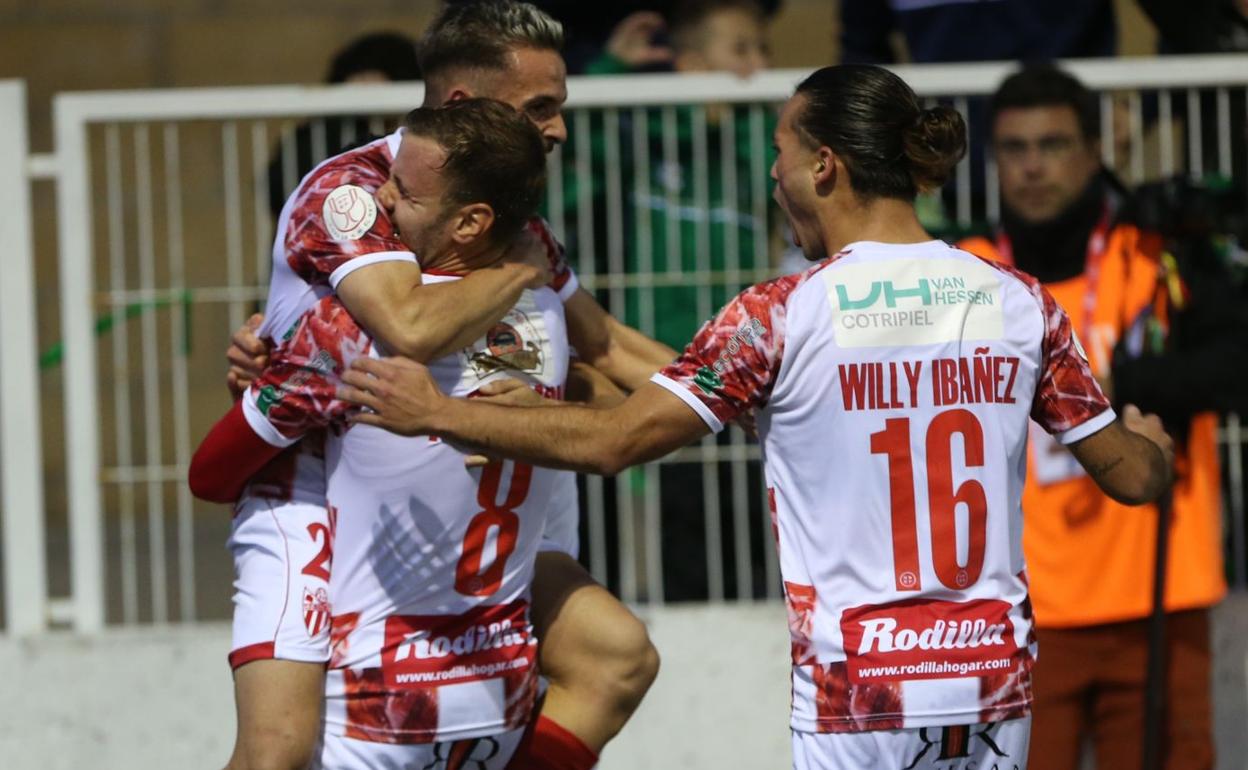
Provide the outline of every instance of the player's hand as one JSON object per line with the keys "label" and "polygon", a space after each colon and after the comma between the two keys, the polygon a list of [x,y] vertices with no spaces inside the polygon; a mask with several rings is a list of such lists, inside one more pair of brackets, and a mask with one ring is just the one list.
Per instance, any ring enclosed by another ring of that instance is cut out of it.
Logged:
{"label": "player's hand", "polygon": [[1174,460],[1174,446],[1173,439],[1167,434],[1159,417],[1154,414],[1142,414],[1138,408],[1131,404],[1126,404],[1123,410],[1122,419],[1123,424],[1127,429],[1148,439],[1158,446],[1164,456],[1167,468],[1173,468]]}
{"label": "player's hand", "polygon": [[233,333],[230,346],[227,350],[226,355],[229,366],[226,383],[232,398],[237,401],[256,378],[260,376],[268,362],[268,345],[255,334],[264,319],[263,314],[255,313],[240,328]]}
{"label": "player's hand", "polygon": [[[510,377],[488,383],[477,391],[471,398],[488,403],[507,406],[540,406],[545,399],[523,381]],[[470,454],[465,459],[465,467],[472,468],[485,466],[499,459],[482,454]]]}
{"label": "player's hand", "polygon": [[609,55],[631,68],[636,69],[652,65],[670,63],[674,58],[674,53],[670,47],[655,44],[654,36],[665,29],[665,21],[659,13],[648,11],[640,11],[627,16],[614,28],[606,45],[606,50]]}
{"label": "player's hand", "polygon": [[504,266],[525,271],[527,276],[526,287],[532,289],[540,288],[550,283],[554,278],[547,246],[541,237],[525,228],[513,240],[504,254],[503,261]]}
{"label": "player's hand", "polygon": [[486,384],[477,390],[473,398],[488,403],[507,406],[539,406],[544,402],[544,398],[523,381],[512,377],[507,377]]}
{"label": "player's hand", "polygon": [[407,358],[395,357],[382,360],[360,356],[343,375],[344,385],[337,389],[337,398],[364,408],[347,416],[350,422],[373,425],[403,436],[425,435],[431,431],[433,417],[448,399],[441,392],[426,367]]}
{"label": "player's hand", "polygon": [[580,360],[572,359],[566,381],[565,396],[568,401],[582,404],[595,408],[611,408],[624,402],[628,395],[606,376],[596,369]]}

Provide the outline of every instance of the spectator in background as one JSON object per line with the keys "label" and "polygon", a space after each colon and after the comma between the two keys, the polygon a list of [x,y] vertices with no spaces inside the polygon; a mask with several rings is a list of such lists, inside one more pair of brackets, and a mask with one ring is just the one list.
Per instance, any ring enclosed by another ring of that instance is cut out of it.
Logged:
{"label": "spectator in background", "polygon": [[[714,104],[705,108],[705,133],[695,141],[695,108],[675,108],[674,135],[665,132],[662,110],[648,110],[644,128],[628,124],[624,128],[646,132],[649,159],[647,179],[634,178],[632,131],[624,131],[620,141],[625,231],[635,236],[625,239],[625,270],[630,273],[649,271],[697,277],[699,271],[741,270],[740,286],[717,287],[705,307],[699,307],[697,284],[687,281],[653,290],[657,314],[656,338],[679,345],[719,306],[743,286],[761,278],[748,271],[769,269],[767,221],[757,215],[770,207],[770,187],[759,195],[749,180],[766,174],[774,155],[770,142],[775,123],[772,111],[763,112],[760,124],[752,127],[748,108]],[[674,8],[667,29],[673,68],[678,73],[723,71],[747,77],[767,65],[765,13],[756,0],[685,0]],[[595,251],[601,261],[607,253],[604,177],[606,161],[603,131],[596,123],[590,137],[593,175]],[[653,18],[640,18],[624,23],[611,49],[621,52],[642,50],[641,36],[654,33]],[[581,183],[573,163],[565,163],[564,211],[572,222],[587,212],[581,209]],[[705,140],[707,165],[704,191],[694,173],[697,140]],[[624,60],[608,54],[591,68],[599,72],[630,71]],[[639,324],[638,292],[629,291],[626,317]],[[640,244],[648,239],[650,265],[641,264]],[[567,158],[586,137],[571,133]],[[576,228],[568,226],[570,239]]]}
{"label": "spectator in background", "polygon": [[602,54],[587,66],[589,74],[616,74],[636,71],[667,63],[677,72],[728,72],[744,78],[767,66],[770,57],[766,36],[766,13],[758,0],[740,0],[733,2],[722,0],[684,0],[672,9],[668,26],[660,13],[643,11],[626,17],[614,30]]}
{"label": "spectator in background", "polygon": [[[626,22],[637,24],[640,18],[642,26],[648,26],[651,32],[650,42],[654,48],[667,50],[655,60],[632,59],[626,55],[623,60],[634,70],[666,70],[671,68],[670,45],[664,36],[662,28],[665,20],[670,19],[681,0],[614,0],[610,3],[596,3],[583,0],[536,0],[535,4],[562,21],[569,34],[568,47],[565,54],[570,74],[589,73],[589,64],[598,60],[611,45],[610,41],[629,26]],[[782,0],[758,0],[757,5],[763,9],[769,18],[775,15],[782,4]]]}
{"label": "spectator in background", "polygon": [[[961,247],[1036,275],[1069,315],[1095,373],[1112,399],[1162,413],[1176,439],[1176,467],[1165,597],[1168,642],[1166,767],[1212,768],[1209,611],[1225,594],[1221,544],[1215,409],[1224,408],[1243,384],[1245,325],[1227,322],[1237,311],[1215,287],[1178,268],[1159,236],[1125,220],[1123,192],[1101,167],[1098,100],[1075,78],[1051,66],[1032,66],[1009,77],[992,98],[989,110],[992,144],[999,171],[1003,217],[993,239],[969,239]],[[1033,427],[1024,494],[1024,543],[1040,650],[1034,677],[1034,707],[1032,768],[1078,768],[1082,738],[1093,738],[1099,768],[1140,767],[1153,567],[1158,517],[1125,508],[1104,496],[1071,455]]]}
{"label": "spectator in background", "polygon": [[[351,146],[371,140],[377,133],[371,126],[368,116],[336,116],[300,124],[293,133],[282,138],[268,166],[269,203],[275,222],[284,203],[300,180],[319,162]],[[331,62],[326,82],[330,84],[357,84],[420,80],[421,74],[417,59],[415,42],[410,38],[399,33],[381,32],[366,35],[355,40],[337,53]]]}
{"label": "spectator in background", "polygon": [[[600,114],[591,115],[590,132],[578,131],[578,121],[569,120],[569,142],[564,151],[563,212],[570,254],[594,254],[597,271],[620,270],[639,281],[621,292],[624,305],[609,308],[617,317],[670,345],[683,345],[712,313],[744,287],[775,275],[771,227],[782,219],[773,212],[770,183],[755,185],[752,180],[765,180],[774,158],[772,139],[776,122],[773,110],[730,105],[712,105],[702,108],[646,109],[643,124],[635,123],[631,110],[621,114],[618,160],[606,157],[606,125]],[[625,72],[667,56],[675,73],[726,72],[745,78],[768,65],[766,12],[757,0],[685,0],[674,7],[666,21],[651,14],[632,16],[619,26],[604,56],[589,67],[594,72]],[[705,534],[699,518],[670,516],[663,519],[663,565],[666,600],[705,599],[708,595],[705,549],[694,546]],[[664,510],[703,510],[704,478],[699,464],[675,464],[662,468],[661,503]],[[621,237],[611,238],[607,186],[612,162],[619,169]],[[644,177],[636,176],[634,133],[641,132],[648,157]],[[587,179],[578,174],[574,159],[581,154],[581,142],[588,142],[592,169]],[[725,485],[720,499],[731,500],[733,491]],[[592,232],[592,244],[581,242],[582,232]],[[751,500],[759,516],[763,515],[761,500]],[[708,515],[731,514],[730,505]],[[762,587],[760,559],[755,585]],[[591,229],[577,226],[592,216]]]}
{"label": "spectator in background", "polygon": [[1069,57],[1112,57],[1116,51],[1116,32],[1113,0],[995,0],[991,2],[967,2],[963,0],[845,0],[840,3],[842,58],[845,63],[898,63],[899,57],[892,45],[894,32],[902,35],[911,61],[918,63],[1025,60],[1038,61]]}

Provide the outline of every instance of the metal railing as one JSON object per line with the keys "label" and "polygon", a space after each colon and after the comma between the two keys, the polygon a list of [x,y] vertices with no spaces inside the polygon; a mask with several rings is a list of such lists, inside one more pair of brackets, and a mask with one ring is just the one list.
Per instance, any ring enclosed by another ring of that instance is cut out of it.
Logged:
{"label": "metal railing", "polygon": [[[37,390],[28,364],[35,359],[29,288],[30,236],[21,230],[1,229],[4,266],[2,334],[5,597],[10,633],[45,628],[50,609],[81,632],[109,623],[191,621],[215,614],[204,607],[204,580],[214,595],[228,596],[228,559],[219,548],[229,516],[192,501],[183,481],[192,443],[225,408],[220,354],[231,331],[265,298],[272,230],[267,167],[276,142],[306,119],[315,157],[331,154],[326,132],[339,115],[367,116],[375,129],[421,102],[418,84],[361,87],[282,87],[101,92],[58,95],[54,101],[55,155],[30,157],[17,122],[0,118],[0,172],[55,177],[65,397],[66,497],[71,552],[69,600],[46,601]],[[691,315],[706,318],[725,297],[782,269],[775,238],[781,224],[767,197],[768,114],[807,72],[771,71],[745,82],[726,75],[572,78],[569,83],[570,144],[550,155],[549,215],[555,230],[569,241],[581,279],[614,312],[652,334],[665,319],[658,292],[692,285]],[[735,429],[614,480],[585,480],[585,549],[592,571],[629,602],[683,598],[677,549],[693,553],[697,599],[778,597],[777,571],[755,447]],[[1106,161],[1132,180],[1183,171],[1248,179],[1248,167],[1234,167],[1233,108],[1248,90],[1248,57],[1207,57],[1068,62],[1070,70],[1101,93]],[[1015,65],[978,64],[897,68],[921,96],[970,111]],[[950,220],[959,225],[997,216],[996,176],[990,156],[978,167],[964,159],[947,198]],[[1235,577],[1244,581],[1242,458],[1238,421],[1222,431],[1231,459]],[[0,205],[27,224],[28,186],[10,185]],[[297,177],[291,143],[278,150],[281,186],[288,191]],[[20,84],[0,89],[0,115],[21,115]],[[1215,131],[1201,130],[1211,103]]]}
{"label": "metal railing", "polygon": [[3,572],[6,630],[14,635],[41,631],[46,625],[46,584],[40,407],[37,372],[32,364],[36,359],[33,258],[30,188],[27,178],[28,145],[25,88],[21,81],[0,81],[0,116],[10,116],[0,120],[0,180],[0,208],[6,221],[0,229],[0,337],[0,520],[3,527]]}

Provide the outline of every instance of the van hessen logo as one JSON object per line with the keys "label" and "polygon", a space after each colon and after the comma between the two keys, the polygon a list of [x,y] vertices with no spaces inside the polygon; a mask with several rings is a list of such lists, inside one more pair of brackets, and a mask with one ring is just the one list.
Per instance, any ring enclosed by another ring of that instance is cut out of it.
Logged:
{"label": "van hessen logo", "polygon": [[1014,626],[1009,617],[1010,603],[996,600],[980,600],[961,602],[908,600],[887,605],[856,607],[845,610],[841,617],[842,636],[851,681],[876,680],[905,680],[981,676],[1010,667],[1019,653]]}

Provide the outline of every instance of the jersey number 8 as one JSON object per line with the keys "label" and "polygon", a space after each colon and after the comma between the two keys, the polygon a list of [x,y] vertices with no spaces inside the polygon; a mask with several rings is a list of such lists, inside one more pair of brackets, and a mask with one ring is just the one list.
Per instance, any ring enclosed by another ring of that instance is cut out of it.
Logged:
{"label": "jersey number 8", "polygon": [[[484,468],[478,490],[478,504],[482,509],[469,522],[462,547],[462,554],[456,566],[455,577],[455,590],[462,594],[480,597],[492,595],[501,585],[507,559],[515,550],[520,521],[514,509],[523,503],[528,495],[533,467],[527,464],[514,463],[509,489],[505,501],[500,504],[497,499],[502,476],[503,462],[494,462]],[[487,568],[482,571],[484,554],[489,532],[496,527],[494,558]]]}

